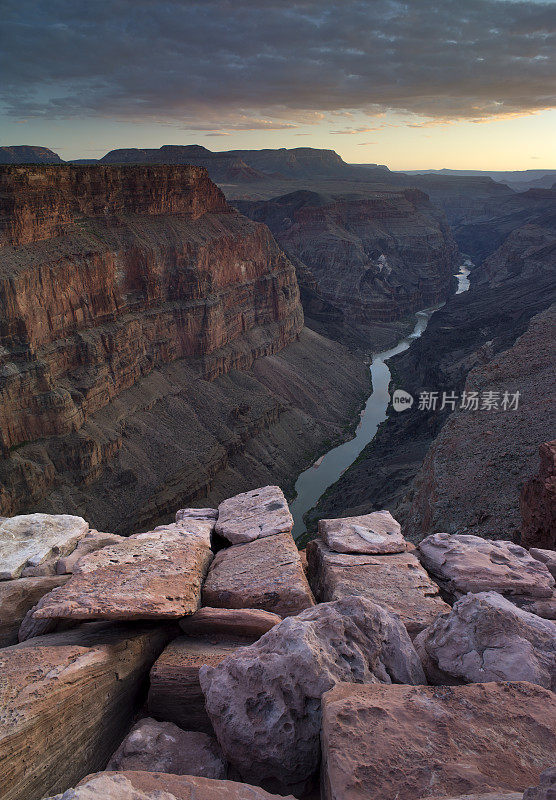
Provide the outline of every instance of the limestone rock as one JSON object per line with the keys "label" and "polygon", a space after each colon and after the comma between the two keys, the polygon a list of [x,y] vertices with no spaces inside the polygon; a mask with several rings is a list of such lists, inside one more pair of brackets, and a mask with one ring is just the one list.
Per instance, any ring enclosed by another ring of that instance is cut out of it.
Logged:
{"label": "limestone rock", "polygon": [[254,608],[269,611],[283,617],[291,614],[295,614],[313,605],[314,601],[304,572],[296,545],[290,533],[282,533],[225,549],[218,552],[212,564],[203,588],[202,605],[218,608]]}
{"label": "limestone rock", "polygon": [[[46,593],[32,608],[28,610],[19,627],[17,639],[20,643],[36,637],[48,634],[72,629],[80,624],[80,620],[74,619],[44,618],[35,618],[35,612],[40,610],[44,604],[51,601]],[[63,585],[69,579],[69,575],[65,575],[65,580],[59,585]]]}
{"label": "limestone rock", "polygon": [[107,770],[122,771],[138,770],[150,772],[197,776],[216,779],[226,779],[227,769],[221,751],[215,739],[201,732],[185,731],[170,722],[158,722],[154,719],[144,718],[137,723],[123,741],[108,763]]}
{"label": "limestone rock", "polygon": [[415,684],[424,682],[424,677],[417,655],[401,622],[380,607],[363,598],[351,597],[332,603],[323,604],[284,620],[250,647],[241,649],[214,667],[203,667],[200,671],[200,681],[206,700],[206,707],[226,758],[239,772],[243,779],[265,787],[270,791],[302,793],[310,788],[319,760],[320,697],[337,682],[344,680],[361,683],[401,681]]}
{"label": "limestone rock", "polygon": [[193,614],[179,621],[180,626],[186,634],[191,635],[211,636],[216,635],[250,637],[257,639],[281,621],[281,617],[276,614],[257,609],[231,609],[203,607]]}
{"label": "limestone rock", "polygon": [[158,527],[155,531],[130,537],[115,545],[105,547],[80,559],[70,580],[62,587],[50,593],[33,613],[34,619],[55,618],[128,620],[142,619],[178,618],[197,610],[200,604],[201,585],[212,559],[212,553],[209,547],[211,522],[191,520],[186,529],[181,523]]}
{"label": "limestone rock", "polygon": [[546,565],[552,575],[556,578],[556,551],[537,548],[530,548],[529,553],[532,557],[540,561]]}
{"label": "limestone rock", "polygon": [[319,533],[325,544],[333,551],[340,553],[352,553],[383,554],[404,552],[407,548],[407,543],[401,532],[401,526],[391,515],[389,511],[383,510],[360,516],[337,519],[321,519],[318,524]]}
{"label": "limestone rock", "polygon": [[[446,678],[441,683],[508,681],[528,681],[552,690],[556,690],[556,624],[522,610],[494,591],[467,595],[455,604],[450,614],[439,617],[431,626],[420,633],[414,643],[420,655],[428,678],[431,683],[436,683],[440,674]],[[432,660],[434,675],[426,666]]]}
{"label": "limestone rock", "polygon": [[18,643],[18,631],[22,622],[29,611],[40,599],[44,595],[65,583],[67,576],[22,578],[0,582],[0,648]]}
{"label": "limestone rock", "polygon": [[54,515],[37,513],[7,518],[0,522],[0,581],[19,577],[25,567],[37,567],[52,556],[61,556],[69,554],[89,529],[88,523],[80,517],[68,515]]}
{"label": "limestone rock", "polygon": [[149,714],[157,719],[170,721],[184,729],[204,732],[210,734],[214,733],[211,722],[205,708],[205,701],[199,680],[199,670],[204,665],[217,665],[226,657],[236,652],[237,648],[250,644],[252,640],[239,640],[213,641],[208,639],[184,637],[173,640],[156,661],[150,673],[150,686],[147,705]]}
{"label": "limestone rock", "polygon": [[522,520],[521,537],[521,542],[524,547],[556,548],[556,440],[539,445],[540,465],[538,474],[531,478],[523,487],[520,498],[520,504]]}
{"label": "limestone rock", "polygon": [[256,539],[282,533],[291,533],[293,526],[293,520],[286,500],[281,489],[277,486],[266,486],[225,499],[219,506],[215,532],[227,539],[233,544],[250,542]]}
{"label": "limestone rock", "polygon": [[438,587],[430,578],[413,553],[404,553],[381,556],[334,553],[318,539],[310,542],[307,547],[309,566],[309,581],[317,600],[322,602],[336,600],[352,595],[364,596],[399,616],[412,637],[431,624],[438,615],[449,611],[450,607],[440,597]]}
{"label": "limestone rock", "polygon": [[196,519],[205,520],[216,520],[218,517],[218,510],[211,508],[185,508],[177,511],[175,518],[176,522],[180,522],[184,520]]}
{"label": "limestone rock", "polygon": [[121,543],[125,541],[124,537],[109,533],[102,533],[95,530],[92,530],[81,539],[71,554],[57,560],[56,571],[57,575],[70,574],[74,572],[77,564],[82,557],[110,545]]}
{"label": "limestone rock", "polygon": [[527,789],[523,796],[523,800],[555,800],[556,796],[556,766],[552,766],[541,774],[538,786]]}
{"label": "limestone rock", "polygon": [[75,789],[71,789],[48,800],[296,800],[290,796],[285,798],[272,795],[257,787],[230,781],[214,780],[201,777],[185,776],[139,771],[103,772],[87,776]]}
{"label": "limestone rock", "polygon": [[64,791],[89,772],[103,768],[127,729],[142,700],[144,685],[150,667],[170,637],[169,627],[112,625],[93,623],[68,632],[41,637],[0,651],[0,672],[2,701],[0,711],[0,782],[3,800],[39,800],[46,795]]}
{"label": "limestone rock", "polygon": [[488,541],[477,536],[440,533],[426,537],[418,546],[419,557],[424,566],[444,590],[455,600],[469,592],[495,591],[514,600],[523,599],[551,598],[554,588],[554,580],[546,566],[532,557],[522,547],[505,540]]}
{"label": "limestone rock", "polygon": [[321,738],[323,759],[323,800],[413,800],[429,797],[432,789],[436,798],[456,798],[462,795],[517,791],[536,783],[541,772],[551,764],[556,746],[556,697],[552,692],[526,682],[505,682],[446,687],[365,685],[340,684],[324,695]]}
{"label": "limestone rock", "polygon": [[549,620],[556,620],[556,589],[549,598],[534,599],[519,597],[515,598],[514,601],[520,608],[531,613]]}

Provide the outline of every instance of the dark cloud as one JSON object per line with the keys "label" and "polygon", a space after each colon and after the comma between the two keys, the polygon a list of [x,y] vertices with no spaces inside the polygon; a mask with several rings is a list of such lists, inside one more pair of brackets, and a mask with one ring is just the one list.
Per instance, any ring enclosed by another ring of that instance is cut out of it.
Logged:
{"label": "dark cloud", "polygon": [[281,0],[201,0],[197,2],[150,0],[2,0],[1,101],[7,114],[20,118],[38,116],[53,118],[100,116],[143,120],[156,119],[181,121],[184,127],[207,131],[273,129],[317,121],[330,112],[362,110],[372,112],[392,110],[414,113],[436,120],[464,118],[477,119],[535,111],[555,104],[556,3],[506,2],[499,0],[303,0],[288,2]]}

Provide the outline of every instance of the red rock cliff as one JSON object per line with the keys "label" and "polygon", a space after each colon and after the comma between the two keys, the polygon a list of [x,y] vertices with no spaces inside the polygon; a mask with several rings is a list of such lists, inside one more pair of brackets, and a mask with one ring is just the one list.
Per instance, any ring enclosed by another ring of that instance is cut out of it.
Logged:
{"label": "red rock cliff", "polygon": [[[253,223],[230,208],[204,169],[189,166],[79,167],[14,167],[0,169],[0,424],[1,466],[0,513],[11,514],[26,505],[20,482],[10,471],[10,460],[21,446],[50,437],[61,437],[80,430],[86,421],[160,366],[184,358],[200,377],[211,379],[235,369],[248,368],[256,357],[276,352],[299,335],[303,322],[295,271],[264,225]],[[79,472],[83,454],[76,443],[73,467]],[[63,469],[68,469],[68,444]],[[109,452],[96,457],[109,459]]]}

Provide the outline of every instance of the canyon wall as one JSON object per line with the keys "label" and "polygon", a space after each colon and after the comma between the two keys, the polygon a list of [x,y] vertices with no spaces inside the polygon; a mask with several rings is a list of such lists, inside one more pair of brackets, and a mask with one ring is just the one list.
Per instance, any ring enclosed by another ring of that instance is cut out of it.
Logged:
{"label": "canyon wall", "polygon": [[[316,518],[367,513],[386,506],[404,524],[404,533],[414,540],[438,531],[465,532],[488,537],[494,535],[518,539],[520,526],[519,495],[522,484],[536,471],[538,444],[553,438],[549,410],[554,403],[552,370],[555,356],[554,317],[556,261],[556,230],[549,215],[516,229],[486,261],[472,272],[470,292],[451,297],[432,317],[424,334],[407,351],[388,362],[393,376],[391,388],[403,388],[416,399],[412,409],[397,414],[390,405],[388,418],[358,459],[326,493],[309,516],[312,527]],[[519,410],[452,411],[450,407],[419,411],[418,400],[421,391],[456,393],[460,398],[463,391],[499,391],[499,402],[505,392],[520,392]]]}
{"label": "canyon wall", "polygon": [[[265,226],[252,222],[230,207],[204,169],[193,167],[58,167],[3,167],[0,173],[0,514],[10,515],[25,510],[54,510],[64,505],[81,511],[98,526],[125,531],[164,515],[164,505],[207,491],[232,454],[253,435],[277,421],[286,407],[249,372],[255,362],[298,340],[304,323],[295,271]],[[347,359],[355,373],[353,397],[362,395],[367,383],[362,367]],[[332,432],[324,425],[295,457],[303,457]],[[329,421],[337,436],[345,419],[332,416]],[[336,348],[330,358],[344,359]]]}
{"label": "canyon wall", "polygon": [[[321,321],[328,333],[333,334],[341,314],[343,338],[349,341],[358,340],[374,347],[388,345],[400,337],[400,327],[393,323],[402,320],[415,311],[442,301],[448,293],[457,260],[457,247],[442,213],[431,204],[425,194],[414,188],[398,191],[377,191],[364,195],[331,195],[309,191],[300,191],[266,201],[235,201],[237,207],[253,219],[267,224],[284,250],[298,266],[298,275],[307,316]],[[325,326],[328,318],[332,326]]]}

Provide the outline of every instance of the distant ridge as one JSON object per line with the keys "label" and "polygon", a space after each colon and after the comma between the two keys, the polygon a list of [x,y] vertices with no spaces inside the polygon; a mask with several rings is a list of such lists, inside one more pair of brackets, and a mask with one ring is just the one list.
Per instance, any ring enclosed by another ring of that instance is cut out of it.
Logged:
{"label": "distant ridge", "polygon": [[29,145],[14,145],[12,146],[0,146],[0,164],[45,164],[47,165],[64,163],[58,154],[46,147]]}

